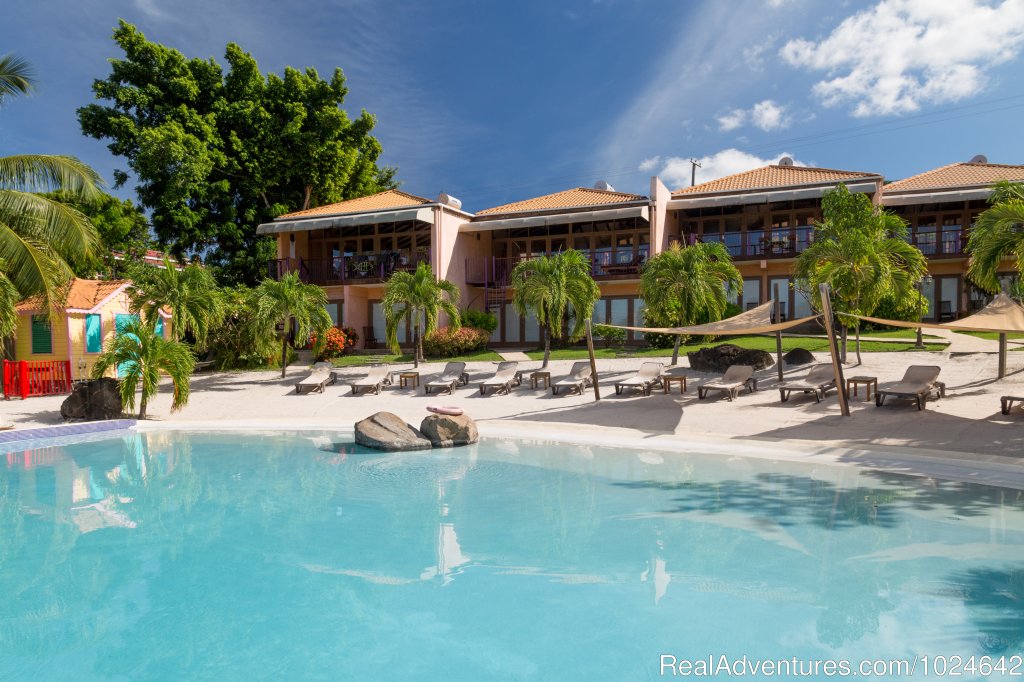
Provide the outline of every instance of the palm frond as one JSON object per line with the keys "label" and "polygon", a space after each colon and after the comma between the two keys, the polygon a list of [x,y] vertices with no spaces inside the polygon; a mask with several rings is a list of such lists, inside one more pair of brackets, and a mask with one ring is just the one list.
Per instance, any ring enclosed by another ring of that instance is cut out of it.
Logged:
{"label": "palm frond", "polygon": [[66,197],[78,203],[88,204],[99,200],[102,196],[101,188],[104,183],[99,174],[86,164],[74,157],[58,155],[14,155],[0,158],[0,188],[36,193],[62,192]]}
{"label": "palm frond", "polygon": [[30,64],[25,60],[10,54],[0,56],[0,104],[7,97],[27,94],[34,88],[34,76]]}

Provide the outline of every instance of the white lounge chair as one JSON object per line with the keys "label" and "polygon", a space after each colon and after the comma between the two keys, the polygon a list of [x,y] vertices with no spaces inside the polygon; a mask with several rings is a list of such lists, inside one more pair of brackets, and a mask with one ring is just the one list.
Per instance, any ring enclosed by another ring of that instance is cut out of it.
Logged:
{"label": "white lounge chair", "polygon": [[706,398],[709,391],[713,390],[726,393],[730,401],[737,397],[742,388],[747,388],[749,392],[753,392],[756,385],[753,378],[753,367],[746,365],[731,365],[720,379],[708,381],[698,385],[698,398],[702,400]]}
{"label": "white lounge chair", "polygon": [[481,381],[479,386],[481,395],[486,395],[488,389],[494,389],[495,393],[507,394],[510,392],[513,385],[520,385],[522,381],[522,376],[518,369],[518,361],[503,361],[498,364],[494,376]]}
{"label": "white lounge chair", "polygon": [[881,388],[876,393],[876,407],[884,404],[885,398],[889,396],[914,399],[919,411],[925,408],[928,398],[934,395],[937,398],[945,396],[945,384],[937,379],[942,369],[938,366],[931,366],[915,365],[907,368],[904,376],[898,383]]}
{"label": "white lounge chair", "polygon": [[805,394],[813,393],[818,403],[825,397],[828,390],[836,388],[834,368],[827,364],[819,364],[812,367],[806,376],[802,378],[784,381],[778,385],[781,401],[786,402],[793,391],[801,391]]}
{"label": "white lounge chair", "polygon": [[1019,402],[1024,403],[1024,397],[1018,396],[1003,396],[1000,398],[1001,404],[1001,413],[1004,415],[1009,415],[1014,402]]}
{"label": "white lounge chair", "polygon": [[552,383],[551,387],[553,395],[558,395],[560,390],[564,388],[569,390],[569,392],[577,392],[581,394],[586,387],[592,384],[593,380],[593,375],[589,361],[583,361],[574,363],[568,375],[560,380]]}
{"label": "white lounge chair", "polygon": [[381,366],[371,367],[366,377],[354,381],[350,383],[351,390],[353,395],[358,395],[360,389],[365,389],[365,392],[372,392],[379,395],[383,386],[391,385],[392,381],[392,372],[386,364]]}
{"label": "white lounge chair", "polygon": [[615,386],[616,394],[621,395],[624,389],[629,388],[639,389],[646,395],[650,395],[653,387],[658,387],[662,386],[661,375],[663,368],[663,364],[658,362],[645,362],[641,364],[638,372],[634,375],[616,383]]}
{"label": "white lounge chair", "polygon": [[301,395],[304,392],[309,393],[315,391],[323,393],[326,385],[333,385],[335,381],[334,368],[332,363],[326,362],[319,362],[312,366],[310,373],[296,384],[296,393]]}
{"label": "white lounge chair", "polygon": [[430,394],[434,389],[452,394],[457,385],[468,383],[468,375],[465,371],[465,362],[447,362],[440,376],[433,380],[425,383],[424,388],[426,394]]}

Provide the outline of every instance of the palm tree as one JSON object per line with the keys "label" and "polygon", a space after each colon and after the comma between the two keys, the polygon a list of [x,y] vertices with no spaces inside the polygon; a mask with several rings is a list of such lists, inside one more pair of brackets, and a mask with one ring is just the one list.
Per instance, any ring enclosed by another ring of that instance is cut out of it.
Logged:
{"label": "palm tree", "polygon": [[414,337],[414,366],[424,359],[423,350],[423,336],[436,330],[442,312],[448,316],[450,326],[457,330],[461,325],[461,319],[457,306],[459,299],[459,290],[451,281],[436,279],[429,264],[422,261],[414,272],[397,271],[388,279],[382,303],[386,326],[386,342],[393,352],[399,353],[398,327],[405,320],[412,321]]}
{"label": "palm tree", "polygon": [[161,374],[168,375],[173,385],[172,413],[187,405],[190,389],[190,379],[195,363],[195,357],[188,345],[178,341],[167,340],[157,335],[152,327],[136,319],[126,325],[109,343],[105,351],[101,354],[93,368],[93,378],[100,378],[113,368],[120,368],[121,375],[119,382],[122,402],[129,409],[134,409],[136,393],[141,390],[138,418],[145,419],[148,400],[156,394]]}
{"label": "palm tree", "polygon": [[15,306],[19,299],[19,295],[17,290],[7,277],[2,273],[5,269],[3,261],[0,259],[0,341],[14,332],[17,322],[17,315],[15,310]]}
{"label": "palm tree", "polygon": [[[698,243],[685,247],[675,241],[669,249],[653,256],[645,264],[641,273],[640,295],[644,300],[646,310],[651,312],[653,317],[674,326],[685,326],[722,319],[728,305],[727,289],[742,291],[742,278],[724,245],[720,243]],[[671,365],[677,365],[681,335],[676,335]]]}
{"label": "palm tree", "polygon": [[209,332],[223,322],[225,311],[219,289],[212,275],[205,268],[191,263],[179,271],[169,258],[164,256],[163,268],[144,267],[135,282],[136,288],[131,297],[132,311],[141,312],[143,320],[154,329],[161,310],[167,307],[171,310],[173,339],[181,341],[187,332],[193,337],[197,350],[205,351]]}
{"label": "palm tree", "polygon": [[544,341],[544,354],[542,370],[549,365],[551,338],[561,338],[566,317],[571,311],[574,322],[569,334],[571,340],[578,340],[584,332],[585,322],[592,317],[594,304],[601,298],[600,289],[592,277],[590,261],[580,252],[573,249],[551,255],[537,257],[517,264],[511,274],[510,285],[513,289],[513,303],[520,315],[531,314],[536,318],[543,331]]}
{"label": "palm tree", "polygon": [[[76,209],[40,194],[59,191],[79,204],[89,204],[99,199],[101,180],[97,173],[74,157],[50,155],[16,155],[0,158],[0,258],[6,262],[5,274],[22,297],[39,294],[52,311],[60,302],[62,290],[73,274],[68,263],[90,258],[99,243],[97,232],[87,217]],[[8,97],[29,92],[33,84],[27,63],[8,55],[0,58],[0,104]]]}
{"label": "palm tree", "polygon": [[[900,217],[872,204],[866,194],[852,194],[841,184],[822,196],[823,221],[815,224],[814,242],[796,258],[795,277],[798,287],[805,291],[817,292],[821,283],[828,284],[835,298],[834,304],[842,327],[842,355],[845,362],[848,328],[851,324],[855,327],[857,362],[861,364],[859,319],[842,314],[871,315],[881,300],[889,295],[897,305],[917,295],[916,286],[927,272],[926,260],[921,251],[907,241],[907,225]],[[821,303],[815,295],[809,298],[817,308]]]}
{"label": "palm tree", "polygon": [[1008,181],[999,181],[989,199],[990,207],[979,216],[970,232],[967,248],[970,258],[968,269],[968,277],[981,288],[990,292],[999,291],[998,272],[1003,259],[1013,259],[1019,272],[1024,276],[1024,183],[1012,183]]}
{"label": "palm tree", "polygon": [[281,342],[281,379],[286,377],[287,355],[290,335],[295,346],[305,345],[312,334],[323,337],[322,332],[333,324],[326,307],[328,303],[326,292],[321,287],[302,282],[297,273],[289,273],[279,280],[265,279],[253,292],[253,298],[256,309],[256,319],[267,335],[272,336],[278,329]]}

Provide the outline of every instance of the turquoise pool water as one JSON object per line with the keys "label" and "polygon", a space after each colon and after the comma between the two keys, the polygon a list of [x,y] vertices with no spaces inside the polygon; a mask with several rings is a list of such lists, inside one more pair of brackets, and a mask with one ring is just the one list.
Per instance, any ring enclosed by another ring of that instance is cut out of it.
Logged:
{"label": "turquoise pool water", "polygon": [[327,434],[254,435],[153,432],[97,437],[78,443],[0,449],[0,680],[271,679],[462,680],[643,680],[660,678],[662,656],[847,659],[1020,654],[1024,635],[1024,498],[1016,491],[870,473],[847,467],[814,467],[736,457],[672,455],[545,443],[488,442],[473,448],[391,456],[365,451]]}

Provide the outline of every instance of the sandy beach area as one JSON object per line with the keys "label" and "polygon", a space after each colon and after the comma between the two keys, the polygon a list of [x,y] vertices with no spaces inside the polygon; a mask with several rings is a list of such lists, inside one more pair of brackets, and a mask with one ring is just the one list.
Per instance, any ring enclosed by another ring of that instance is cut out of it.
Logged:
{"label": "sandy beach area", "polygon": [[[851,417],[842,418],[834,391],[820,404],[811,396],[796,394],[787,402],[780,402],[775,367],[758,372],[759,390],[731,402],[719,393],[698,401],[696,385],[712,376],[686,369],[686,358],[680,362],[689,379],[685,395],[674,385],[671,393],[615,395],[614,382],[633,373],[645,359],[598,360],[600,402],[589,389],[582,395],[553,396],[550,390],[532,389],[528,379],[508,395],[481,396],[474,383],[493,373],[493,362],[469,363],[470,385],[458,388],[453,395],[426,395],[423,389],[388,387],[379,395],[352,395],[347,382],[366,373],[363,367],[337,369],[337,382],[322,393],[296,395],[294,384],[309,371],[305,366],[290,366],[285,380],[275,371],[206,374],[194,377],[189,405],[178,413],[170,413],[169,383],[150,404],[146,428],[174,427],[282,429],[345,429],[377,411],[392,411],[417,426],[430,405],[458,405],[478,421],[482,435],[550,438],[567,437],[637,447],[699,447],[700,443],[729,443],[734,447],[753,440],[798,458],[824,453],[839,461],[855,452],[859,462],[870,460],[870,453],[902,454],[908,469],[920,471],[914,460],[974,467],[982,463],[1024,474],[1024,412],[1017,408],[1008,416],[1000,414],[999,397],[1007,394],[1024,395],[1024,352],[1010,352],[1007,377],[997,382],[997,355],[990,353],[901,352],[864,354],[864,365],[847,365],[846,376],[875,375],[881,385],[900,378],[907,364],[940,364],[948,395],[919,412],[910,401],[891,400],[881,407],[851,395]],[[3,401],[0,415],[21,429],[62,423],[59,412],[62,396]],[[572,361],[553,361],[550,367],[553,379],[566,374]],[[424,380],[438,374],[444,365],[430,362],[419,369]],[[786,368],[786,378],[799,377],[807,373],[807,366]],[[540,367],[539,361],[520,364],[527,373]],[[828,354],[817,354],[815,359],[827,363]]]}

